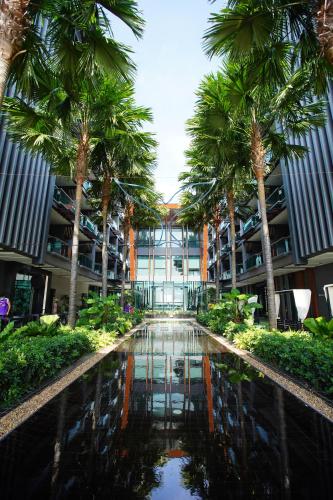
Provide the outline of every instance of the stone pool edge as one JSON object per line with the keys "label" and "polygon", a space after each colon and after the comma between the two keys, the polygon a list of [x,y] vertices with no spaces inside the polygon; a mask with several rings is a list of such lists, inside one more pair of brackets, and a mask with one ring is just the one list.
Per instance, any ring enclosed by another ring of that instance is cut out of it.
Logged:
{"label": "stone pool edge", "polygon": [[318,395],[307,389],[276,369],[248,351],[238,348],[232,343],[226,339],[213,333],[207,328],[201,325],[196,321],[194,319],[193,324],[202,330],[212,339],[217,343],[234,353],[257,369],[279,386],[286,390],[298,399],[333,423],[333,406],[328,403]]}
{"label": "stone pool edge", "polygon": [[60,371],[56,379],[27,400],[23,402],[0,418],[0,440],[4,439],[6,436],[59,394],[63,390],[78,379],[83,374],[94,366],[110,353],[118,348],[124,342],[145,325],[147,321],[143,321],[110,345],[90,354],[88,354],[79,359],[72,365]]}

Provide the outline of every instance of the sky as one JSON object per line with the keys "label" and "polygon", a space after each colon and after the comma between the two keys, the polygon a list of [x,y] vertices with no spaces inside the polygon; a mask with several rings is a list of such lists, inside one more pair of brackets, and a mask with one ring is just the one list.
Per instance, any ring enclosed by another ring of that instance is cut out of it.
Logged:
{"label": "sky", "polygon": [[137,41],[129,29],[118,22],[113,22],[113,31],[116,39],[131,46],[135,52],[133,58],[137,66],[136,95],[138,104],[152,107],[154,122],[148,129],[156,133],[156,138],[159,144],[158,151],[158,166],[155,173],[156,187],[163,195],[164,201],[168,201],[179,187],[178,174],[185,169],[184,151],[189,146],[189,139],[185,131],[185,121],[194,114],[195,92],[203,76],[218,68],[218,60],[209,61],[202,48],[202,36],[207,26],[209,14],[221,7],[223,2],[219,1],[212,5],[208,0],[137,0],[146,22],[144,37]]}

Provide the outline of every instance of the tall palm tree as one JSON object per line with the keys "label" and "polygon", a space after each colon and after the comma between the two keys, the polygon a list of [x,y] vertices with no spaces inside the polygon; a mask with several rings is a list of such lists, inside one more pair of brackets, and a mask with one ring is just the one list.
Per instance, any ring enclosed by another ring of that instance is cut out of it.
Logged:
{"label": "tall palm tree", "polygon": [[[248,150],[240,133],[239,132],[242,126],[233,116],[229,104],[223,97],[222,89],[223,83],[223,77],[220,73],[216,75],[210,74],[204,78],[197,93],[198,97],[195,117],[188,122],[188,131],[192,138],[192,142],[195,147],[195,154],[190,149],[189,154],[196,167],[200,170],[203,177],[214,177],[216,181],[214,188],[210,193],[208,200],[213,196],[219,196],[219,210],[215,210],[215,218],[220,212],[221,204],[228,212],[230,224],[231,248],[231,263],[232,287],[236,288],[236,242],[235,219],[235,201],[239,201],[251,187],[250,180]],[[219,222],[215,220],[215,225]],[[201,159],[197,161],[200,155]]]}
{"label": "tall palm tree", "polygon": [[105,115],[108,110],[111,118],[114,104],[112,91],[114,87],[114,80],[96,76],[95,82],[88,79],[75,81],[69,78],[65,83],[51,74],[48,80],[44,82],[43,94],[39,100],[35,100],[31,105],[26,103],[17,97],[5,99],[4,104],[9,123],[9,131],[12,138],[20,142],[30,150],[41,152],[57,172],[64,172],[68,175],[74,176],[76,182],[75,213],[73,232],[69,302],[69,315],[68,319],[70,326],[74,326],[76,317],[76,298],[78,263],[79,231],[83,183],[87,178],[88,172],[90,151],[99,138],[101,129],[105,124]]}
{"label": "tall palm tree", "polygon": [[[263,252],[266,270],[267,284],[268,314],[270,327],[276,328],[274,275],[273,270],[264,181],[271,165],[282,157],[300,156],[307,152],[305,148],[289,143],[290,135],[294,134],[299,136],[305,134],[313,127],[323,126],[325,120],[322,102],[312,102],[309,90],[311,85],[308,74],[300,71],[293,75],[286,74],[284,85],[277,85],[273,80],[264,82],[260,73],[256,73],[252,65],[243,63],[242,65],[230,64],[225,66],[225,80],[222,86],[223,99],[228,102],[234,113],[243,120],[244,134],[248,136],[249,141],[251,164],[257,183],[258,197],[260,208],[263,238]],[[280,63],[286,68],[287,57]]]}
{"label": "tall palm tree", "polygon": [[[101,113],[104,117],[104,125],[99,132],[99,136],[95,141],[91,153],[91,166],[101,183],[102,218],[103,222],[102,277],[102,295],[107,296],[107,269],[108,261],[107,220],[111,199],[111,188],[113,179],[126,178],[130,183],[131,179],[139,179],[151,176],[155,158],[153,151],[156,145],[153,135],[142,130],[144,123],[153,121],[150,109],[135,105],[133,85],[127,83],[114,81],[113,87],[108,89],[106,97],[112,104],[101,109]],[[118,188],[117,197],[118,201],[122,200],[123,194]],[[128,210],[125,208],[126,215]]]}
{"label": "tall palm tree", "polygon": [[96,63],[108,71],[115,68],[122,69],[131,65],[125,47],[116,43],[111,36],[109,13],[123,21],[133,32],[138,37],[142,35],[143,23],[135,0],[87,0],[83,2],[76,0],[3,0],[0,5],[0,104],[1,104],[7,82],[16,83],[18,90],[22,91],[25,95],[32,96],[35,86],[39,86],[40,80],[45,72],[45,62],[51,57],[60,61],[62,66],[74,69],[77,79],[91,73],[91,67]]}
{"label": "tall palm tree", "polygon": [[278,54],[288,38],[290,45],[290,49],[297,64],[310,64],[312,73],[312,79],[317,91],[321,92],[325,89],[327,75],[332,76],[333,54],[333,2],[325,0],[299,0],[294,2],[289,0],[228,0],[226,8],[221,9],[220,13],[212,14],[209,20],[211,25],[206,32],[204,38],[206,51],[210,55],[227,55],[237,62],[242,58],[251,56],[253,62],[257,65],[260,54],[267,45],[274,42]]}

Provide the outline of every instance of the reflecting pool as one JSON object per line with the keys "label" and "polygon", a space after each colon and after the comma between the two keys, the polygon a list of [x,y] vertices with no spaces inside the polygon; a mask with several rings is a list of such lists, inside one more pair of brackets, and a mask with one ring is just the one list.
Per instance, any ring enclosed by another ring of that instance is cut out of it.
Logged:
{"label": "reflecting pool", "polygon": [[252,498],[333,499],[333,425],[230,352],[222,350],[190,322],[170,322],[150,323],[65,390],[0,443],[0,499],[188,499],[241,499]]}

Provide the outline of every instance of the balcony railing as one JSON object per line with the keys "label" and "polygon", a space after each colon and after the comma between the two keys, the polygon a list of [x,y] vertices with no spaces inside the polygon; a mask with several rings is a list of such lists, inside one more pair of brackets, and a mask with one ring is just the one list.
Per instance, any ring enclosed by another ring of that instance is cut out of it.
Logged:
{"label": "balcony railing", "polygon": [[84,267],[92,270],[93,266],[92,263],[92,259],[88,256],[84,254],[79,254],[78,259],[79,265],[82,267]]}
{"label": "balcony railing", "polygon": [[54,199],[57,203],[62,205],[68,210],[69,210],[74,213],[75,211],[75,206],[74,202],[70,196],[62,189],[58,187],[55,187],[54,194]]}
{"label": "balcony railing", "polygon": [[80,220],[80,224],[82,228],[86,229],[97,237],[97,236],[99,233],[97,226],[86,216],[82,214],[81,213]]}
{"label": "balcony railing", "polygon": [[222,245],[220,252],[221,255],[228,254],[231,252],[231,246],[229,244],[226,244]]}
{"label": "balcony railing", "polygon": [[244,223],[243,228],[243,234],[247,233],[247,232],[256,227],[257,224],[259,223],[260,219],[259,213],[258,212],[253,215]]}
{"label": "balcony railing", "polygon": [[229,271],[224,271],[222,274],[222,280],[230,280],[231,278],[231,270],[227,270]]}
{"label": "balcony railing", "polygon": [[273,243],[272,244],[272,257],[275,257],[289,254],[291,251],[291,246],[290,239],[289,237],[285,237],[280,239]]}
{"label": "balcony railing", "polygon": [[113,271],[108,271],[107,273],[108,279],[114,280],[115,278],[115,272]]}
{"label": "balcony railing", "polygon": [[65,242],[61,240],[58,238],[51,236],[48,237],[47,251],[51,253],[55,253],[64,257],[68,258],[69,256],[69,245]]}
{"label": "balcony railing", "polygon": [[94,271],[98,274],[102,274],[102,264],[96,263],[95,264]]}
{"label": "balcony railing", "polygon": [[237,264],[236,269],[236,274],[239,275],[244,273],[244,268],[243,264]]}
{"label": "balcony railing", "polygon": [[279,186],[268,196],[266,200],[267,210],[270,211],[280,206],[284,203],[285,199],[285,193],[283,187]]}
{"label": "balcony railing", "polygon": [[259,267],[262,265],[263,265],[263,257],[262,253],[258,253],[251,256],[246,260],[246,269],[248,270]]}

